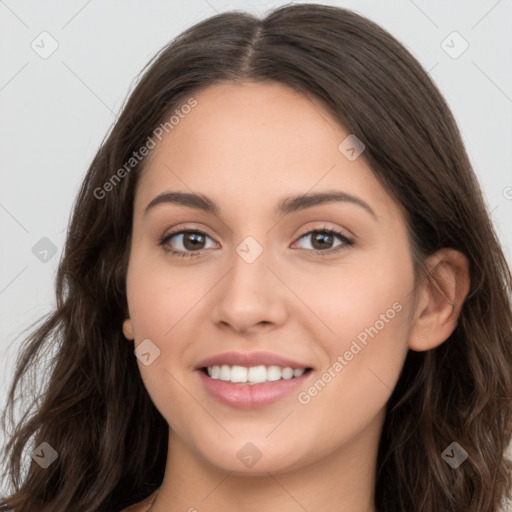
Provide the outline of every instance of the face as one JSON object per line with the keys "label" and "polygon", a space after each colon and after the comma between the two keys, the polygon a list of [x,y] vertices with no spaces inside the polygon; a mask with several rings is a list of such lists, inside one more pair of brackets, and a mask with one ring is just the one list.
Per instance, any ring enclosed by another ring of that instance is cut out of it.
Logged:
{"label": "face", "polygon": [[[170,426],[172,441],[192,457],[228,471],[247,472],[285,471],[306,466],[328,456],[364,449],[364,440],[378,437],[384,417],[384,409],[399,376],[408,348],[414,279],[406,225],[400,209],[378,182],[362,155],[355,159],[349,141],[339,146],[350,134],[336,123],[318,101],[303,96],[282,85],[246,82],[242,85],[218,84],[196,93],[197,105],[179,120],[152,152],[151,159],[140,178],[135,197],[132,242],[127,276],[129,317],[122,326],[126,337],[145,350],[138,363],[148,394]],[[175,201],[170,193],[197,194],[215,204],[215,210]],[[246,379],[279,379],[255,384],[226,382]],[[245,456],[261,456],[252,470]],[[321,194],[338,194],[338,200],[322,200]],[[210,366],[211,378],[200,368]]]}

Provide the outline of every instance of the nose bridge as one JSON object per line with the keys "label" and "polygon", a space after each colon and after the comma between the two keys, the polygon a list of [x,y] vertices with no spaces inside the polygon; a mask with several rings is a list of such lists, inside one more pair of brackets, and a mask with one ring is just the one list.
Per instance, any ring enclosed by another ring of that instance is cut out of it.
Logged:
{"label": "nose bridge", "polygon": [[271,264],[271,254],[256,237],[248,235],[235,247],[230,270],[226,276],[216,296],[215,315],[216,321],[222,321],[239,330],[247,329],[251,326],[262,322],[277,323],[282,321],[285,309],[282,292],[274,275],[267,267]]}
{"label": "nose bridge", "polygon": [[229,287],[234,294],[243,296],[253,294],[253,300],[261,301],[265,293],[266,284],[270,273],[267,267],[269,260],[269,254],[267,248],[253,236],[249,235],[244,238],[239,244],[235,246],[235,252],[232,259],[232,269],[228,277]]}

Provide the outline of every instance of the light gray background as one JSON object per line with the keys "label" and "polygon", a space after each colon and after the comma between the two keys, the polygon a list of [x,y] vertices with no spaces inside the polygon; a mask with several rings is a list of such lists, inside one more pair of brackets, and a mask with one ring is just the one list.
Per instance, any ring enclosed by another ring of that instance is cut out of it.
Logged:
{"label": "light gray background", "polygon": [[[21,331],[33,321],[50,310],[54,302],[54,278],[63,243],[71,206],[88,165],[127,95],[133,89],[135,76],[157,51],[179,33],[193,24],[218,12],[240,8],[258,14],[287,2],[198,0],[184,2],[131,0],[31,1],[0,0],[0,119],[0,346],[1,402],[3,408],[6,386],[10,381]],[[344,1],[316,2],[351,8],[377,22],[399,39],[419,60],[430,73],[454,112],[509,262],[512,264],[512,58],[512,1],[508,0],[413,0],[372,0]],[[57,248],[56,255],[44,263],[33,254],[32,248],[43,237],[49,238]],[[58,42],[58,49],[49,57],[43,60],[30,44],[49,47],[49,40],[40,35],[45,30]],[[470,46],[457,58],[452,58],[462,47],[463,41],[452,31],[457,31]]]}

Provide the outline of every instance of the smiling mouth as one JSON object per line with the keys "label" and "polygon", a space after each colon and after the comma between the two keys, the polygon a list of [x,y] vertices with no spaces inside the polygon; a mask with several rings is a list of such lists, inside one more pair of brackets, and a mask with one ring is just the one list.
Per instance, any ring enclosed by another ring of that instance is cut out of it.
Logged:
{"label": "smiling mouth", "polygon": [[199,370],[213,380],[217,380],[232,384],[243,385],[268,384],[278,381],[282,381],[293,380],[311,372],[313,368],[299,368],[293,369],[290,367],[281,367],[273,365],[269,366],[260,365],[252,367],[248,367],[233,365],[215,365],[210,367],[203,367]]}

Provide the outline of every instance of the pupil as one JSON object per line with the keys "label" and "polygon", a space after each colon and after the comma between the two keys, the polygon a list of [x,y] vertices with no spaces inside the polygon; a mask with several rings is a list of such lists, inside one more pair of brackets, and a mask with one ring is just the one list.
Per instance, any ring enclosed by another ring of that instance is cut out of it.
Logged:
{"label": "pupil", "polygon": [[[184,239],[184,246],[188,249],[194,250],[194,249],[198,250],[198,243],[200,244],[205,241],[201,239],[204,237],[200,234],[196,233],[186,233]],[[189,242],[191,242],[190,244],[189,246]],[[199,249],[201,248],[200,246]]]}
{"label": "pupil", "polygon": [[[332,235],[327,233],[317,233],[313,238],[313,246],[318,249],[321,249],[326,247],[326,245],[321,245],[326,243],[328,247],[332,242]],[[316,247],[315,245],[319,240],[320,242],[320,247]]]}

